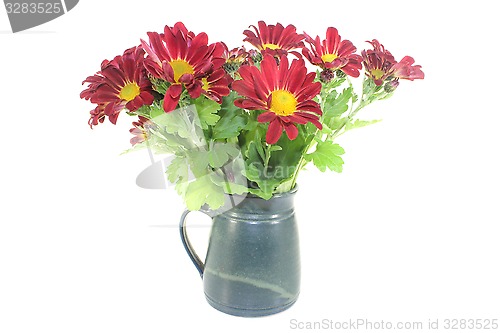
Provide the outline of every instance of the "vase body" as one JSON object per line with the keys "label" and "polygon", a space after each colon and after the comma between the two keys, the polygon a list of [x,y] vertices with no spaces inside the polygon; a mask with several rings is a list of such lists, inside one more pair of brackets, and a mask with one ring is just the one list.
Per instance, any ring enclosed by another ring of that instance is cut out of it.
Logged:
{"label": "vase body", "polygon": [[[277,195],[268,200],[253,196],[242,197],[228,196],[228,203],[221,211],[210,214],[213,221],[205,263],[193,261],[197,265],[202,265],[199,269],[203,279],[205,296],[210,305],[221,311],[232,315],[250,317],[270,315],[285,310],[295,303],[299,294],[300,282],[300,261],[298,233],[293,201],[296,190],[283,194]],[[188,248],[188,253],[193,250]]]}

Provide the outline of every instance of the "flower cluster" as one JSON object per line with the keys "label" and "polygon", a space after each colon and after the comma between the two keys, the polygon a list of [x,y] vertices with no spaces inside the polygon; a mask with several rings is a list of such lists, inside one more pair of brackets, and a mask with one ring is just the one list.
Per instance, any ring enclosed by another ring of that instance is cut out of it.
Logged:
{"label": "flower cluster", "polygon": [[397,62],[391,53],[381,44],[375,39],[370,42],[373,48],[372,50],[364,50],[361,52],[364,65],[366,69],[366,74],[373,79],[375,84],[380,87],[385,81],[388,86],[397,87],[399,79],[406,79],[412,81],[416,79],[424,79],[424,74],[419,65],[413,65],[415,61],[411,56],[405,56],[401,61]]}
{"label": "flower cluster", "polygon": [[[198,188],[202,180],[208,194],[190,206],[196,208],[203,204],[218,206],[220,197],[207,189],[223,188],[224,193],[251,192],[264,198],[294,188],[298,171],[311,161],[322,171],[327,169],[342,171],[342,149],[334,140],[348,130],[375,122],[355,118],[359,110],[376,100],[386,99],[392,95],[402,80],[424,79],[424,73],[411,56],[405,56],[399,61],[375,39],[368,42],[372,47],[357,53],[357,49],[351,41],[342,38],[335,27],[327,27],[325,37],[312,37],[305,32],[299,33],[294,25],[269,25],[262,21],[243,32],[244,40],[255,48],[249,50],[243,46],[231,49],[222,42],[209,43],[208,34],[189,31],[182,22],[165,27],[162,33],[149,32],[146,39],[110,61],[106,60],[102,62],[100,71],[84,80],[87,86],[80,96],[96,105],[90,113],[89,125],[93,127],[103,122],[106,116],[113,125],[122,111],[139,118],[133,123],[131,144],[137,149],[147,147],[161,153],[173,153],[177,159],[167,170],[170,180],[178,185],[178,191],[189,201],[191,188]],[[362,92],[358,98],[353,84],[357,77],[362,79]],[[187,172],[193,173],[197,181],[187,183]],[[235,157],[241,158],[243,167],[236,168]],[[211,179],[207,184],[205,175]]]}

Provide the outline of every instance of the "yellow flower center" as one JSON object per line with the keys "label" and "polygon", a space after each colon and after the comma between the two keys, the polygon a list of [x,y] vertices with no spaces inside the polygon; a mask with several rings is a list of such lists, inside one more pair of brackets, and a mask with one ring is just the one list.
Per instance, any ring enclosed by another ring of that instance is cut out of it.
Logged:
{"label": "yellow flower center", "polygon": [[119,94],[120,99],[124,100],[128,102],[135,99],[140,93],[140,87],[134,82],[129,82],[122,88]]}
{"label": "yellow flower center", "polygon": [[177,82],[182,75],[187,74],[194,74],[194,70],[192,66],[186,61],[181,59],[176,59],[178,60],[173,60],[169,62],[174,72],[174,81]]}
{"label": "yellow flower center", "polygon": [[209,87],[209,83],[207,78],[202,78],[201,80],[203,85],[202,88],[203,90],[208,91]]}
{"label": "yellow flower center", "polygon": [[265,44],[263,44],[262,47],[265,51],[266,48],[273,50],[280,49],[281,47],[275,44],[269,43]]}
{"label": "yellow flower center", "polygon": [[270,110],[278,115],[283,116],[288,116],[294,113],[296,109],[298,103],[294,95],[288,91],[284,90],[276,90],[271,93],[271,97],[272,95]]}
{"label": "yellow flower center", "polygon": [[321,57],[322,60],[326,63],[332,62],[333,61],[339,57],[335,54],[326,53],[328,54],[323,54]]}
{"label": "yellow flower center", "polygon": [[384,74],[384,73],[385,72],[380,69],[373,69],[371,72],[372,76],[376,79],[381,79]]}

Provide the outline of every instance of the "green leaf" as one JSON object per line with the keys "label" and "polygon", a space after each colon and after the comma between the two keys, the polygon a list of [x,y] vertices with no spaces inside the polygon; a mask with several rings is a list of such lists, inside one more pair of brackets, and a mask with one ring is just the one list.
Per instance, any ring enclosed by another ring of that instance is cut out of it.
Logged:
{"label": "green leaf", "polygon": [[258,196],[262,198],[263,199],[268,200],[272,198],[273,194],[273,192],[271,192],[267,191],[267,192],[260,189],[250,188],[249,191],[250,193]]}
{"label": "green leaf", "polygon": [[175,134],[183,138],[190,138],[192,134],[194,125],[190,123],[187,117],[187,109],[178,109],[166,114],[161,106],[151,107],[151,120],[156,124],[166,129],[166,133]]}
{"label": "green leaf", "polygon": [[185,196],[185,200],[187,208],[192,211],[195,210],[199,210],[204,204],[208,204],[210,208],[214,210],[220,208],[224,203],[224,193],[223,189],[212,182],[210,176],[205,176],[196,179],[188,185]]}
{"label": "green leaf", "polygon": [[235,157],[239,155],[239,149],[235,145],[228,143],[217,143],[213,145],[208,153],[208,158],[210,166],[214,168],[219,168],[226,164],[230,159]]}
{"label": "green leaf", "polygon": [[382,120],[365,120],[357,119],[353,122],[347,123],[345,127],[346,132],[348,130],[364,127],[366,126],[380,122]]}
{"label": "green leaf", "polygon": [[188,166],[187,159],[182,156],[176,156],[171,162],[168,166],[166,171],[168,180],[172,183],[176,183],[180,181],[188,181]]}
{"label": "green leaf", "polygon": [[367,96],[372,94],[376,87],[376,86],[372,78],[366,77],[365,78],[363,82],[363,95]]}
{"label": "green leaf", "polygon": [[293,185],[294,185],[294,179],[295,178],[291,177],[287,179],[282,181],[277,187],[275,191],[277,193],[283,193],[287,192],[291,190]]}
{"label": "green leaf", "polygon": [[208,151],[203,148],[196,149],[190,150],[187,154],[188,159],[191,170],[196,177],[201,177],[207,174],[209,163],[210,155]]}
{"label": "green leaf", "polygon": [[316,150],[312,153],[305,155],[305,159],[308,161],[312,161],[317,168],[322,172],[326,171],[327,168],[333,171],[341,173],[342,171],[344,161],[342,159],[339,155],[344,154],[344,150],[340,145],[327,141],[325,142],[319,142],[316,147]]}
{"label": "green leaf", "polygon": [[150,106],[150,118],[155,124],[164,126],[166,122],[166,118],[163,116],[167,114],[165,113],[162,106],[157,103],[155,103]]}
{"label": "green leaf", "polygon": [[166,172],[167,178],[171,183],[175,183],[175,188],[179,195],[184,196],[186,192],[188,185],[189,170],[187,158],[183,156],[176,156],[167,168]]}
{"label": "green leaf", "polygon": [[338,94],[336,91],[332,91],[331,93],[326,96],[323,108],[323,115],[324,119],[329,119],[333,117],[337,117],[341,115],[348,110],[350,101],[355,95],[352,86],[344,89],[342,93]]}
{"label": "green leaf", "polygon": [[[324,92],[328,93],[341,85],[346,81],[346,77],[340,77],[336,75],[335,76],[335,77],[330,81],[326,83],[322,83],[322,93]],[[321,74],[321,71],[317,70],[316,75],[316,80],[317,82],[321,82],[320,78]]]}
{"label": "green leaf", "polygon": [[215,173],[211,175],[211,177],[212,181],[223,189],[225,193],[230,194],[237,194],[241,195],[249,192],[249,191],[246,180],[241,182],[242,183],[237,183],[233,181],[229,181],[226,176],[222,174]]}
{"label": "green leaf", "polygon": [[205,130],[210,126],[214,125],[219,121],[220,117],[217,113],[220,109],[221,105],[214,101],[204,96],[202,96],[194,100],[193,104],[195,105],[199,118],[200,122],[200,126]]}
{"label": "green leaf", "polygon": [[274,171],[274,176],[278,178],[280,182],[289,178],[295,173],[302,158],[304,151],[309,145],[312,140],[313,140],[316,129],[311,123],[304,125],[298,125],[299,135],[293,140],[289,140],[286,134],[284,132],[277,143],[282,149],[277,151],[273,151],[269,163],[270,168]]}
{"label": "green leaf", "polygon": [[367,76],[363,82],[363,96],[362,101],[366,102],[365,103],[365,104],[369,104],[374,101],[378,99],[377,93],[381,91],[383,89],[383,85],[379,86],[377,86],[374,82],[372,78],[368,78]]}
{"label": "green leaf", "polygon": [[351,99],[351,103],[352,105],[356,103],[358,100],[358,96],[353,90],[353,94]]}
{"label": "green leaf", "polygon": [[150,111],[152,106],[146,105],[144,105],[132,112],[126,112],[130,115],[137,115],[145,117],[149,119],[150,117]]}
{"label": "green leaf", "polygon": [[221,139],[225,139],[237,137],[240,133],[243,128],[247,125],[247,115],[244,110],[239,108],[234,105],[234,100],[239,96],[233,92],[231,94],[223,99],[223,101],[220,113],[221,117],[219,121],[215,125],[213,130],[213,134],[212,138],[216,140]]}
{"label": "green leaf", "polygon": [[327,132],[332,132],[342,127],[346,121],[346,118],[344,117],[333,117],[327,120],[329,121],[327,123],[325,120],[324,124],[328,129],[325,131],[328,135],[329,133]]}
{"label": "green leaf", "polygon": [[388,93],[383,92],[385,93],[384,94],[380,94],[377,96],[377,100],[384,100],[389,98],[393,96],[394,92],[395,91]]}
{"label": "green leaf", "polygon": [[254,182],[259,183],[260,181],[261,170],[263,170],[263,166],[257,162],[253,163],[248,163],[246,168],[243,172],[246,178],[251,181]]}
{"label": "green leaf", "polygon": [[246,124],[246,120],[243,116],[234,114],[226,113],[226,115],[221,118],[214,128],[213,135],[213,139],[223,139],[232,138],[238,136],[242,128],[244,128]]}
{"label": "green leaf", "polygon": [[165,113],[162,108],[155,108],[151,110],[152,120],[155,124],[157,124],[163,133],[163,136],[169,140],[172,138],[177,142],[185,149],[191,149],[206,145],[206,141],[204,133],[201,128],[198,115],[195,106],[187,106],[175,110],[171,112]]}
{"label": "green leaf", "polygon": [[265,199],[269,199],[273,194],[275,189],[284,177],[282,168],[271,167],[267,168],[264,166],[264,162],[259,154],[257,146],[261,144],[260,142],[251,142],[247,151],[246,168],[242,171],[244,175],[249,181],[253,182],[257,185],[257,189],[255,186],[251,189],[251,193],[258,195]]}
{"label": "green leaf", "polygon": [[160,79],[152,77],[150,79],[154,90],[163,95],[167,92],[166,91],[170,85],[167,81]]}

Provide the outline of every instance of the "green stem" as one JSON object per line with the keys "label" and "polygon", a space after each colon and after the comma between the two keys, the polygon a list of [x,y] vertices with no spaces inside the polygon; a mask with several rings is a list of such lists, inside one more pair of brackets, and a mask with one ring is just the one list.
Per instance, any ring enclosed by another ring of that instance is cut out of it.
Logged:
{"label": "green stem", "polygon": [[354,109],[351,109],[351,110],[346,118],[340,127],[335,130],[329,137],[332,141],[345,132],[340,133],[345,127],[347,124],[351,122],[356,114],[364,107],[369,104],[365,100],[361,100],[359,105]]}
{"label": "green stem", "polygon": [[[368,99],[375,91],[370,90],[366,95],[362,95],[362,97],[357,107],[353,108],[354,105],[351,105],[351,109],[347,117],[340,127],[335,130],[333,134],[329,135],[328,138],[333,141],[336,138],[342,134],[341,132],[345,127],[362,108],[369,104]],[[310,142],[302,153],[299,162],[292,178],[290,189],[293,189],[296,184],[297,179],[299,171],[308,163],[305,159],[305,156],[310,149],[316,144],[315,138],[319,130],[316,130],[312,137]],[[349,82],[350,86],[352,87],[350,80]]]}
{"label": "green stem", "polygon": [[264,150],[265,155],[264,164],[264,170],[267,170],[269,166],[269,163],[271,155],[271,151],[270,151],[272,146],[270,145],[265,145]]}
{"label": "green stem", "polygon": [[299,162],[297,165],[297,167],[294,172],[289,190],[293,189],[295,187],[299,171],[307,164],[307,161],[305,160],[305,156],[309,150],[313,147],[316,142],[314,139],[319,131],[317,128],[316,130],[312,136],[310,142],[302,152]]}
{"label": "green stem", "polygon": [[351,105],[351,109],[348,115],[343,122],[341,126],[334,131],[333,134],[329,135],[329,139],[333,141],[334,140],[346,131],[342,132],[347,124],[351,122],[356,114],[363,108],[368,105],[372,102],[371,97],[375,95],[381,88],[381,87],[373,85],[371,88],[367,89],[364,86],[371,83],[367,77],[363,83],[363,92],[360,100],[358,105],[354,110],[353,106],[355,105]]}
{"label": "green stem", "polygon": [[[331,141],[334,141],[338,137],[344,133],[346,125],[351,122],[358,112],[363,108],[368,105],[373,101],[372,98],[375,95],[380,91],[382,87],[373,85],[373,86],[366,89],[365,85],[370,84],[372,79],[365,78],[365,80],[363,83],[363,92],[360,99],[359,103],[355,109],[353,104],[351,104],[350,110],[347,116],[341,125],[331,134],[326,137]],[[289,190],[293,189],[296,184],[297,179],[299,171],[308,163],[305,159],[305,156],[310,149],[316,144],[316,140],[314,140],[319,130],[316,130],[309,143],[304,150],[301,155],[297,168],[294,172]],[[348,82],[351,88],[352,86],[348,77]]]}

